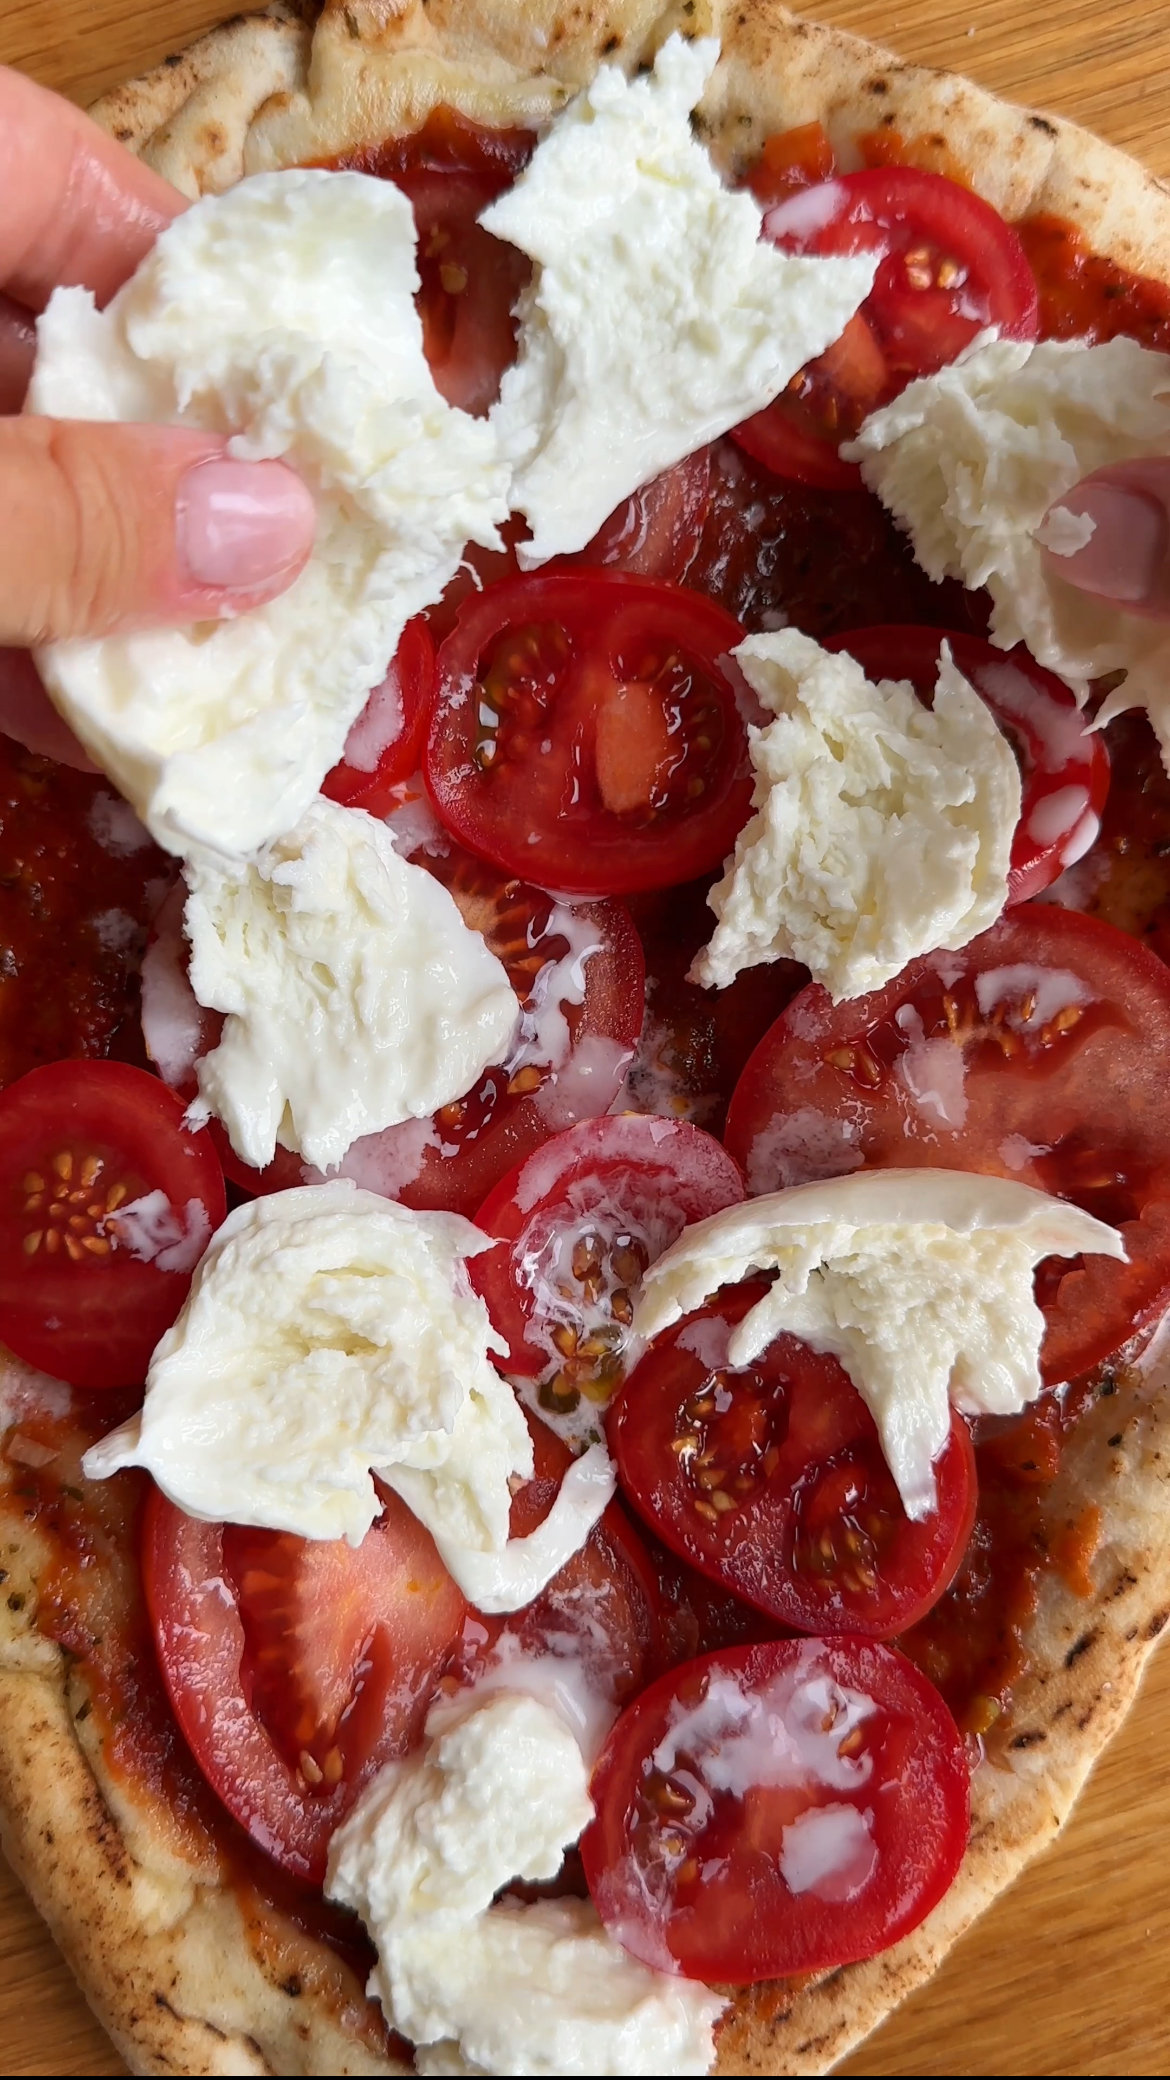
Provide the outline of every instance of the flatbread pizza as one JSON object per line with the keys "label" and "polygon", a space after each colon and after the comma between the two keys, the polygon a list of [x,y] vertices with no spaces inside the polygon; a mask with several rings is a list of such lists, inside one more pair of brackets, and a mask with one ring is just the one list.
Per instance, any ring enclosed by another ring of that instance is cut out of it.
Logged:
{"label": "flatbread pizza", "polygon": [[[721,51],[693,125],[726,183],[748,180],[771,140],[794,132],[836,172],[903,165],[970,188],[1010,224],[1058,223],[1067,246],[1170,292],[1170,193],[1131,159],[1069,123],[1005,104],[961,78],[905,65],[889,53],[760,0],[616,1],[565,11],[546,0],[494,6],[483,1],[279,0],[264,15],[237,17],[161,68],[102,97],[95,119],[190,198],[227,195],[244,177],[339,163],[377,171],[376,156],[449,111],[490,133],[542,132],[606,64],[643,77],[671,38],[718,38]],[[134,1659],[153,1650],[137,1566],[134,1508],[102,1504],[98,1531],[72,1509],[89,1490],[78,1463],[95,1434],[64,1388],[16,1358],[6,1359],[0,1625],[0,1818],[4,1848],[132,2071],[204,2073],[409,2073],[412,2055],[364,1988],[368,1959],[333,1909],[324,1920],[225,1846],[188,1762],[148,1760],[154,1727],[112,1735],[91,1683],[103,1629],[118,1631],[120,1663],[102,1676],[135,1717]],[[965,1929],[1061,1827],[1092,1765],[1124,1718],[1170,1610],[1169,1374],[1150,1309],[1084,1370],[1027,1527],[1026,1596],[1012,1620],[1011,1681],[962,1727],[972,1745],[971,1835],[955,1880],[912,1932],[863,1961],[738,1987],[716,2030],[717,2073],[826,2072],[932,1973]],[[1096,914],[1159,943],[1140,899],[1116,896]],[[1079,1016],[1083,999],[1071,995],[1045,1017]],[[86,1567],[91,1589],[71,1606]]]}

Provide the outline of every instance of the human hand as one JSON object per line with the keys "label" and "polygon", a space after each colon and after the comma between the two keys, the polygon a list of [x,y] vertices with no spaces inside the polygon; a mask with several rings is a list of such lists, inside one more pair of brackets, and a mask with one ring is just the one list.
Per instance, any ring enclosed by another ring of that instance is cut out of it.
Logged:
{"label": "human hand", "polygon": [[1091,474],[1056,502],[1052,512],[1090,518],[1095,526],[1084,547],[1069,556],[1045,550],[1047,571],[1082,591],[1148,618],[1170,618],[1170,458],[1150,457],[1109,466]]}
{"label": "human hand", "polygon": [[[27,645],[235,615],[274,596],[291,584],[311,552],[315,515],[312,497],[296,474],[279,462],[242,463],[227,457],[225,439],[188,429],[58,421],[28,416],[0,416],[0,644]],[[183,197],[67,103],[14,72],[0,67],[0,389],[0,414],[18,414],[34,359],[34,318],[58,285],[87,285],[103,304],[135,269],[163,228],[186,206]],[[20,714],[22,741],[37,738],[38,684],[26,659],[0,653],[0,729]],[[61,756],[47,701],[41,696],[43,726],[53,740],[33,745]]]}

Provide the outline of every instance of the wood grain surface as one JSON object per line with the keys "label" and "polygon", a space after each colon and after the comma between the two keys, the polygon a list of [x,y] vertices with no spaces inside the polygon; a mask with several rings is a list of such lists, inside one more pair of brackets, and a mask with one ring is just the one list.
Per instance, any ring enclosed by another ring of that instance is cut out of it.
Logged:
{"label": "wood grain surface", "polygon": [[[980,1922],[928,1987],[892,2018],[842,2070],[867,2075],[1165,2075],[1170,2062],[1170,1654],[1156,1662],[1128,1725],[1101,1762],[1065,1835]],[[1133,152],[1159,173],[1170,174],[1170,9],[1164,0],[1051,0],[1047,7],[1024,8],[1015,0],[822,0],[807,11],[893,47],[907,58],[965,71],[998,93],[1067,115]],[[0,0],[0,58],[81,101],[176,50],[230,10],[226,0]],[[0,1865],[0,2070],[13,2075],[124,2073],[15,1880]]]}

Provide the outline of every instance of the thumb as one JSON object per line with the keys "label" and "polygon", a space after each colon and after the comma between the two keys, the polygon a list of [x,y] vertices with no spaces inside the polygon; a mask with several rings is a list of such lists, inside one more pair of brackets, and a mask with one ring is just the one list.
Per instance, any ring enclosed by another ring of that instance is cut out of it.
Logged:
{"label": "thumb", "polygon": [[[1147,617],[1170,618],[1170,458],[1149,457],[1109,466],[1085,478],[1053,505],[1043,523],[1047,572],[1086,593]],[[1078,532],[1083,544],[1062,554],[1054,544],[1075,541]],[[1091,523],[1091,532],[1069,528],[1069,517]]]}
{"label": "thumb", "polygon": [[301,570],[312,548],[316,509],[300,477],[280,462],[236,462],[216,436],[179,428],[65,421],[27,416],[0,420],[0,644],[28,645],[237,615],[285,590]]}

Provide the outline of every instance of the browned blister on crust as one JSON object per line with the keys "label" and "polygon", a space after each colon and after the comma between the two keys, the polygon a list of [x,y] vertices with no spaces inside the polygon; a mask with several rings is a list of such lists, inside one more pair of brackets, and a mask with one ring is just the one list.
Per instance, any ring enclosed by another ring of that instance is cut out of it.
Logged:
{"label": "browned blister on crust", "polygon": [[[671,32],[721,37],[723,54],[696,121],[721,167],[738,174],[773,130],[821,121],[843,166],[860,163],[857,135],[885,128],[954,168],[1010,219],[1046,210],[1077,222],[1094,249],[1170,283],[1170,192],[1129,157],[1073,125],[1002,102],[964,79],[912,66],[846,33],[800,19],[764,0],[323,0],[280,0],[262,17],[238,18],[151,74],[102,98],[95,117],[189,195],[221,191],[242,174],[322,159],[419,127],[442,102],[487,125],[542,124],[607,60],[631,68],[646,63]],[[280,1950],[204,1862],[187,1868],[149,1811],[132,1811],[75,1717],[80,1692],[61,1655],[35,1632],[37,1542],[11,1533],[5,1562],[20,1609],[0,1605],[0,1823],[5,1847],[130,2068],[143,2073],[394,2073],[408,2070],[373,2049],[356,1994],[280,1982]],[[974,1774],[972,1840],[956,1884],[920,1929],[885,1955],[808,1983],[741,1990],[719,2034],[718,2073],[824,2073],[932,1972],[961,1933],[1062,1825],[1088,1771],[1132,1703],[1146,1658],[1170,1612],[1170,1359],[1125,1369],[1072,1435],[1052,1503],[1073,1522],[1090,1502],[1103,1512],[1091,1597],[1078,1596],[1054,1573],[1046,1578],[1007,1732]]]}

